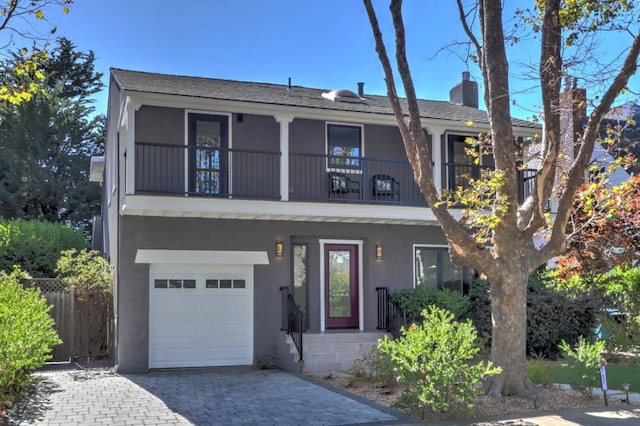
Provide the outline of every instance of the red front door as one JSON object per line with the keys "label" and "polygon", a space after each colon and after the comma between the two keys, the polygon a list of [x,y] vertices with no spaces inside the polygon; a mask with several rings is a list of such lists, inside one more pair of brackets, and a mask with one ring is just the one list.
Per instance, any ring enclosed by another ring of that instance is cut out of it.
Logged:
{"label": "red front door", "polygon": [[358,328],[359,324],[358,283],[358,246],[349,244],[328,244],[324,246],[325,267],[325,328]]}

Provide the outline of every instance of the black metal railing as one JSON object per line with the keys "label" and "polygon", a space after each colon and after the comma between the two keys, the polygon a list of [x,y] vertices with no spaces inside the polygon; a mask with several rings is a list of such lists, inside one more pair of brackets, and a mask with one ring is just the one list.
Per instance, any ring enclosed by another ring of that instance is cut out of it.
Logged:
{"label": "black metal railing", "polygon": [[336,156],[317,154],[295,154],[291,153],[289,161],[290,199],[296,201],[320,201],[374,204],[420,205],[426,206],[426,202],[414,180],[412,168],[407,160],[381,158]]}
{"label": "black metal railing", "polygon": [[378,303],[378,321],[377,328],[388,331],[394,338],[398,338],[400,336],[402,327],[407,325],[406,315],[400,307],[394,302],[391,299],[388,287],[376,287]]}
{"label": "black metal railing", "polygon": [[[136,145],[135,192],[143,194],[160,194],[280,200],[280,152],[271,152],[178,144],[168,144],[137,141]],[[414,174],[409,162],[405,159],[336,156],[320,154],[293,154],[289,155],[289,199],[293,201],[307,201],[426,206],[426,202],[414,180]],[[479,179],[485,167],[473,164],[455,163],[443,163],[443,186],[450,189],[461,187],[468,188],[472,179]],[[535,170],[527,170],[519,172],[521,201],[533,191]]]}
{"label": "black metal railing", "polygon": [[234,197],[260,199],[280,199],[280,153],[239,149],[221,148],[210,146],[179,145],[144,142],[136,142],[136,154],[135,187],[136,193]]}
{"label": "black metal railing", "polygon": [[[443,168],[446,174],[446,178],[445,187],[452,190],[460,187],[467,190],[471,184],[471,180],[477,180],[481,177],[483,170],[487,170],[487,166],[463,163],[443,163]],[[518,172],[519,189],[518,194],[519,202],[523,202],[534,191],[536,169],[523,169]]]}
{"label": "black metal railing", "polygon": [[290,336],[295,345],[299,355],[299,362],[303,362],[303,312],[297,305],[293,297],[289,292],[289,287],[284,286],[280,287],[282,311],[281,326],[281,330],[287,332]]}

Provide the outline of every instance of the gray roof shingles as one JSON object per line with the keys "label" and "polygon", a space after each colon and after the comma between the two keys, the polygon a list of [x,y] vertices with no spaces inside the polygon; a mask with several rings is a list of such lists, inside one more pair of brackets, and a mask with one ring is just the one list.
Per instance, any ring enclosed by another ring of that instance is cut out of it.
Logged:
{"label": "gray roof shingles", "polygon": [[[393,111],[387,96],[382,96],[365,94],[365,100],[357,103],[331,101],[321,96],[326,90],[296,86],[292,86],[290,91],[286,85],[271,84],[186,76],[182,76],[135,71],[112,68],[111,72],[122,89],[129,91],[224,100],[331,110],[392,115]],[[430,119],[465,122],[469,120],[481,124],[488,124],[487,113],[478,109],[455,104],[447,101],[418,100],[422,118]],[[534,129],[541,127],[537,124],[513,118],[514,126]]]}

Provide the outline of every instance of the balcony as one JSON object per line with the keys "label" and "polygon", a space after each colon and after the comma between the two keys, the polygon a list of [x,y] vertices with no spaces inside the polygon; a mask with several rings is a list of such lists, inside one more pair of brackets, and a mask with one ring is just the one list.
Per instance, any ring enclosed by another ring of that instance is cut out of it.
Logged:
{"label": "balcony", "polygon": [[[281,201],[281,154],[277,152],[169,144],[137,142],[135,157],[135,194],[182,196],[201,198],[214,198]],[[289,158],[289,201],[304,202],[409,206],[420,207],[427,205],[413,178],[413,172],[408,160],[290,153]],[[442,180],[445,187],[468,186],[471,178],[478,179],[482,170],[481,166],[466,164],[442,163]],[[521,174],[521,198],[527,197],[532,189],[534,170],[523,170]]]}

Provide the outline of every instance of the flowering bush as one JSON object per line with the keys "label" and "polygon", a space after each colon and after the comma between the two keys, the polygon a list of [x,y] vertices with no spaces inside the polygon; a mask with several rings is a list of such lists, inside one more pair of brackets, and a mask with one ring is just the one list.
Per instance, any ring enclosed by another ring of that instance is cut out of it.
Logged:
{"label": "flowering bush", "polygon": [[381,352],[388,355],[394,365],[397,380],[406,385],[398,404],[412,410],[421,409],[423,416],[426,406],[435,411],[446,411],[451,404],[461,404],[469,407],[473,407],[473,399],[483,393],[478,384],[482,378],[500,373],[500,368],[492,366],[491,362],[472,362],[473,358],[479,353],[480,349],[475,328],[470,320],[463,322],[454,321],[454,316],[446,310],[433,306],[422,312],[424,320],[420,325],[415,324],[406,329],[402,328],[402,336],[394,341],[387,338],[380,341],[379,346]]}

